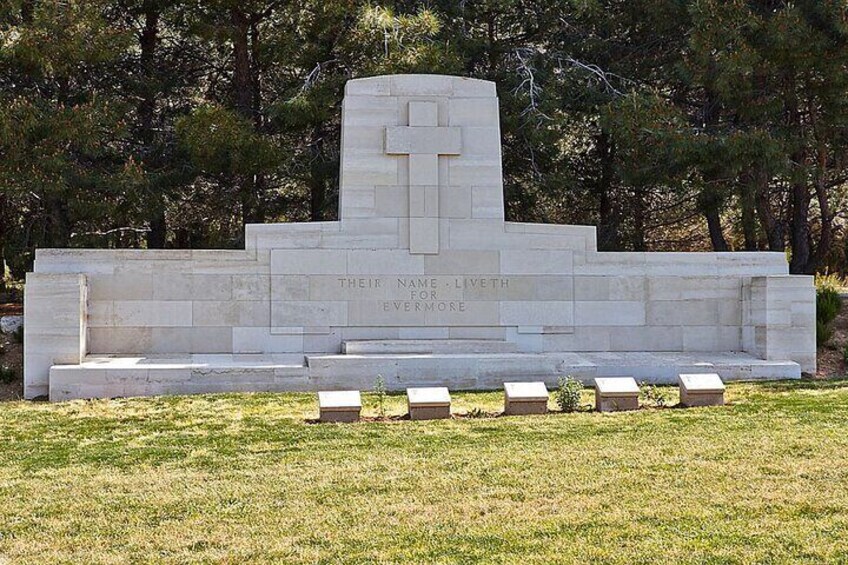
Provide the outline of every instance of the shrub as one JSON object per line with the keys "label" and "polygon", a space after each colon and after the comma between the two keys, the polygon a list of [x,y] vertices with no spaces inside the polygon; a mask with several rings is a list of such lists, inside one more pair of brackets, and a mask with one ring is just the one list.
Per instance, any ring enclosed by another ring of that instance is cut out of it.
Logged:
{"label": "shrub", "polygon": [[831,325],[839,313],[842,307],[842,303],[839,293],[846,283],[839,276],[827,275],[817,275],[815,280],[816,288],[816,339],[818,347],[825,345],[832,339],[834,331]]}
{"label": "shrub", "polygon": [[569,413],[580,410],[580,403],[583,386],[581,382],[571,376],[559,379],[558,384],[558,388],[555,394],[555,400],[561,411]]}
{"label": "shrub", "polygon": [[844,347],[843,352],[843,359],[846,364],[848,364],[848,345],[847,343]]}
{"label": "shrub", "polygon": [[0,383],[8,384],[14,382],[17,378],[17,372],[12,368],[4,365],[0,367]]}
{"label": "shrub", "polygon": [[816,301],[816,316],[818,320],[825,324],[831,324],[840,312],[842,305],[841,298],[837,292],[829,289],[817,290]]}
{"label": "shrub", "polygon": [[833,336],[834,332],[833,328],[828,324],[824,323],[818,319],[816,322],[816,340],[817,346],[824,346],[830,341]]}
{"label": "shrub", "polygon": [[640,382],[640,394],[646,404],[650,404],[659,407],[665,407],[668,401],[667,394],[663,389],[655,385],[652,385],[646,382]]}
{"label": "shrub", "polygon": [[377,396],[378,408],[378,413],[381,418],[385,418],[385,410],[386,388],[384,379],[382,375],[378,375],[376,379],[374,388],[374,392]]}

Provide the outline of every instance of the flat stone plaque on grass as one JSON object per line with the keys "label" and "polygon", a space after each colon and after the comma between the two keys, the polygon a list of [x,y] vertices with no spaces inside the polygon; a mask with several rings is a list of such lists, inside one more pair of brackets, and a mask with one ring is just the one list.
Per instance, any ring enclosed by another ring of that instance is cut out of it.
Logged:
{"label": "flat stone plaque on grass", "polygon": [[724,405],[724,398],[725,386],[719,375],[714,373],[708,373],[704,374],[679,374],[680,394],[680,400],[681,404],[688,407],[705,406],[715,406]]}
{"label": "flat stone plaque on grass", "polygon": [[540,381],[536,382],[504,382],[505,408],[505,413],[509,415],[540,414],[545,414],[547,411],[547,405],[549,396],[547,388],[543,382]]}
{"label": "flat stone plaque on grass", "polygon": [[425,387],[421,388],[407,388],[408,407],[410,419],[415,420],[445,419],[450,418],[451,412],[450,413],[451,400],[449,392],[446,387]]}
{"label": "flat stone plaque on grass", "polygon": [[596,409],[601,412],[605,412],[631,410],[637,410],[639,407],[639,388],[634,378],[629,377],[618,377],[614,378],[595,378]]}
{"label": "flat stone plaque on grass", "polygon": [[318,393],[320,421],[325,422],[353,422],[359,420],[361,409],[361,396],[359,391],[323,391]]}

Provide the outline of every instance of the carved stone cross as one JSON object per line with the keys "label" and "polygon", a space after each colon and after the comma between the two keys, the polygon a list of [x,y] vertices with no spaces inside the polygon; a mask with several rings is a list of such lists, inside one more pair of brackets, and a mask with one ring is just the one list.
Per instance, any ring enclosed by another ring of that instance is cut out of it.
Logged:
{"label": "carved stone cross", "polygon": [[439,155],[459,155],[461,150],[461,131],[459,127],[438,127],[438,105],[434,102],[413,101],[408,103],[409,126],[386,127],[385,138],[385,153],[392,155],[407,155],[409,162],[409,249],[411,254],[438,254],[439,248]]}

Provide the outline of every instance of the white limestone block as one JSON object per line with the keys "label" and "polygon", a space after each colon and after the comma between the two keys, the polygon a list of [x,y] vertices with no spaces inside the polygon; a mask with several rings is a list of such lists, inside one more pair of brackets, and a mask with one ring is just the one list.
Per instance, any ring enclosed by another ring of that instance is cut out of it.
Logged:
{"label": "white limestone block", "polygon": [[398,250],[385,250],[378,254],[370,250],[352,250],[348,252],[349,264],[348,275],[368,274],[407,275],[425,274],[425,258],[421,256],[410,255],[408,250]]}
{"label": "white limestone block", "polygon": [[503,183],[501,164],[499,159],[489,158],[466,158],[460,157],[447,159],[448,167],[448,176],[450,184],[454,186],[461,186],[466,185],[471,186],[475,185],[488,186],[499,185]]}
{"label": "white limestone block", "polygon": [[192,311],[192,302],[187,300],[179,301],[129,300],[115,300],[113,304],[113,318],[112,322],[114,326],[125,327],[164,326],[177,327],[191,327],[193,322]]}
{"label": "white limestone block", "polygon": [[192,302],[192,323],[193,327],[214,326],[268,327],[270,323],[270,301],[251,300],[247,301],[196,301]]}
{"label": "white limestone block", "polygon": [[394,96],[406,96],[410,95],[423,96],[431,95],[440,96],[452,96],[454,92],[454,81],[453,77],[441,75],[409,74],[411,75],[389,75],[390,82],[391,94]]}
{"label": "white limestone block", "polygon": [[282,302],[272,301],[271,306],[271,327],[314,326],[343,326],[348,324],[348,302],[340,301],[294,301]]}
{"label": "white limestone block", "polygon": [[457,155],[462,152],[462,139],[461,128],[453,127],[417,127],[400,126],[396,127],[387,127],[385,134],[385,150],[387,154],[422,154]]}
{"label": "white limestone block", "polygon": [[303,351],[304,335],[275,335],[271,333],[269,327],[232,327],[232,335],[233,353],[295,353]]}
{"label": "white limestone block", "polygon": [[463,127],[462,154],[462,158],[468,158],[474,160],[480,159],[484,160],[493,159],[501,160],[501,148],[500,133],[497,125],[485,127]]}
{"label": "white limestone block", "polygon": [[377,216],[382,217],[407,217],[409,213],[409,199],[410,187],[406,185],[402,186],[377,186],[375,192],[375,211]]}
{"label": "white limestone block", "polygon": [[457,97],[478,97],[482,98],[497,97],[495,82],[465,77],[453,77],[453,95]]}
{"label": "white limestone block", "polygon": [[284,250],[272,250],[271,255],[271,274],[276,275],[288,274],[299,275],[316,274],[320,275],[333,274],[347,274],[347,252],[342,250]]}
{"label": "white limestone block", "polygon": [[409,225],[410,253],[417,254],[437,254],[439,251],[439,222],[438,218],[419,218],[413,217],[409,219]]}
{"label": "white limestone block", "polygon": [[[484,99],[476,98],[452,98],[449,102],[449,125],[454,126],[497,127],[499,123],[499,111],[497,98]],[[498,131],[495,135],[499,142],[500,136]]]}
{"label": "white limestone block", "polygon": [[437,154],[409,154],[409,186],[424,186],[428,185],[438,187],[439,183],[439,158]]}
{"label": "white limestone block", "polygon": [[472,186],[439,186],[439,218],[471,218],[472,210]]}
{"label": "white limestone block", "polygon": [[[345,98],[342,104],[342,120],[345,127],[350,126],[393,126],[399,124],[397,103],[392,97],[360,95]],[[347,148],[343,137],[343,149]]]}
{"label": "white limestone block", "polygon": [[643,326],[646,322],[646,303],[638,301],[575,301],[574,306],[575,316],[575,324],[582,326]]}
{"label": "white limestone block", "polygon": [[545,325],[558,326],[570,326],[574,324],[574,303],[570,301],[538,301],[534,302],[524,301],[500,301],[500,324],[508,326],[512,325],[521,326]]}
{"label": "white limestone block", "polygon": [[324,422],[352,422],[359,419],[362,406],[360,392],[356,390],[349,390],[345,391],[322,391],[318,393],[318,402],[319,406],[320,420]]}
{"label": "white limestone block", "polygon": [[500,273],[505,274],[537,274],[541,275],[558,274],[569,274],[573,273],[572,262],[572,252],[568,251],[528,250],[523,251],[515,250],[505,250],[500,252]]}
{"label": "white limestone block", "polygon": [[439,112],[438,104],[433,102],[413,101],[408,103],[408,126],[438,126],[438,118]]}
{"label": "white limestone block", "polygon": [[714,373],[706,373],[702,374],[679,374],[680,395],[681,403],[685,406],[705,406],[724,405],[724,400],[725,386],[718,374]]}
{"label": "white limestone block", "polygon": [[549,394],[544,382],[540,381],[533,382],[504,382],[505,408],[505,413],[510,415],[539,414],[543,414],[547,412],[547,406]]}
{"label": "white limestone block", "polygon": [[354,96],[362,95],[381,96],[387,96],[391,94],[390,89],[391,77],[387,75],[385,76],[378,76],[355,79],[350,80],[346,82],[344,91],[346,100]]}
{"label": "white limestone block", "polygon": [[504,215],[504,206],[502,186],[474,186],[472,189],[472,217],[480,219],[503,219]]}
{"label": "white limestone block", "polygon": [[342,158],[342,166],[344,173],[341,179],[341,186],[394,185],[400,184],[398,174],[398,158],[390,155],[347,155]]}
{"label": "white limestone block", "polygon": [[639,406],[638,402],[639,388],[635,380],[631,377],[605,378],[597,377],[594,379],[596,398],[596,409],[601,412],[606,412],[626,410],[636,410]]}
{"label": "white limestone block", "polygon": [[348,125],[344,131],[343,138],[344,150],[345,156],[378,156],[384,154],[384,132],[385,126],[367,125]]}
{"label": "white limestone block", "polygon": [[407,389],[408,409],[411,420],[441,419],[450,418],[450,410],[451,400],[449,392],[446,387],[416,387]]}
{"label": "white limestone block", "polygon": [[494,274],[499,272],[499,255],[497,251],[478,251],[444,250],[437,255],[425,258],[425,270],[428,274],[437,275],[461,275]]}

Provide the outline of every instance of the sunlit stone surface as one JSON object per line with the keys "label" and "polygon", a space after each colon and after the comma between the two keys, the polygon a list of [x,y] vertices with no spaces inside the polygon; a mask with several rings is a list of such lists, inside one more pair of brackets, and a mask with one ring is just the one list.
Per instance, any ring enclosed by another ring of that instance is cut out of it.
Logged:
{"label": "sunlit stone surface", "polygon": [[565,373],[589,382],[597,376],[631,376],[654,382],[674,383],[681,372],[717,372],[725,380],[744,378],[795,378],[815,368],[815,307],[812,277],[790,276],[782,253],[597,253],[594,227],[504,222],[499,113],[494,83],[448,76],[398,75],[353,80],[347,84],[342,114],[339,222],[248,225],[243,250],[39,250],[26,287],[25,396],[49,395],[53,399],[226,391],[370,389],[379,374],[393,391],[416,385],[436,385],[462,389],[499,389],[505,381],[540,380],[551,386]]}

